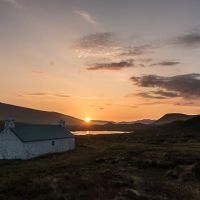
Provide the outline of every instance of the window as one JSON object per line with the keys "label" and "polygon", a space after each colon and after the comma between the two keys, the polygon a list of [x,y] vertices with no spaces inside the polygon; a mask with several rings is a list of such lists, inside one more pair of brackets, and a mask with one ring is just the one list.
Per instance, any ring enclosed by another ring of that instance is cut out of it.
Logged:
{"label": "window", "polygon": [[52,146],[54,146],[55,145],[55,141],[52,141]]}

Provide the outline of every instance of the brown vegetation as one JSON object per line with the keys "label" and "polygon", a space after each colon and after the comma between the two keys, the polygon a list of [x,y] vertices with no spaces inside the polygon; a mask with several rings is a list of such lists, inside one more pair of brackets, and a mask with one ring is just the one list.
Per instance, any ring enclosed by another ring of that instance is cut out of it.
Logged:
{"label": "brown vegetation", "polygon": [[133,134],[123,134],[121,135],[100,135],[94,136],[90,135],[77,137],[77,146],[76,150],[65,153],[51,155],[27,161],[0,161],[0,199],[21,199],[43,199],[71,200],[90,199],[113,199],[117,200],[140,199],[167,199],[171,200],[176,199],[186,200],[195,199],[199,199],[200,189],[200,142],[194,138],[190,141],[186,140],[182,137],[175,140],[171,138],[161,138],[157,137],[153,138],[145,138],[139,137]]}

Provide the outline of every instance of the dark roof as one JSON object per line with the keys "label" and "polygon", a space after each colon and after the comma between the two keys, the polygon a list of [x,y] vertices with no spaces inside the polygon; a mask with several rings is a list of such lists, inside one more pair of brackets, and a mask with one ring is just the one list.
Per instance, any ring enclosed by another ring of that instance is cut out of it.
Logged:
{"label": "dark roof", "polygon": [[70,138],[74,137],[74,135],[68,130],[60,125],[43,125],[25,124],[19,124],[17,123],[15,127],[16,128],[11,129],[12,131],[21,141],[26,142],[38,141],[51,140],[57,139]]}

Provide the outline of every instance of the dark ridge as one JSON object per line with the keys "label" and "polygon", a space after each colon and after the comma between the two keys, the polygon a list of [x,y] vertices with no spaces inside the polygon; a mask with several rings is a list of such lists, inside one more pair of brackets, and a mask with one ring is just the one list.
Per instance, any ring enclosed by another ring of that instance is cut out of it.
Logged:
{"label": "dark ridge", "polygon": [[199,115],[184,121],[183,120],[175,121],[166,124],[156,125],[155,124],[146,128],[142,130],[138,130],[135,134],[138,134],[142,136],[142,137],[146,137],[150,136],[155,137],[178,137],[186,136],[189,137],[196,136],[200,137],[200,117]]}
{"label": "dark ridge", "polygon": [[61,119],[65,121],[67,125],[80,125],[83,121],[74,117],[62,114],[61,113],[44,111],[28,108],[18,106],[2,103],[0,103],[0,120],[2,121],[8,119],[13,119],[19,122],[41,124],[55,124]]}
{"label": "dark ridge", "polygon": [[189,115],[178,113],[171,113],[167,114],[163,116],[154,123],[157,125],[159,125],[173,122],[174,121],[183,121],[187,120],[196,116],[197,115]]}

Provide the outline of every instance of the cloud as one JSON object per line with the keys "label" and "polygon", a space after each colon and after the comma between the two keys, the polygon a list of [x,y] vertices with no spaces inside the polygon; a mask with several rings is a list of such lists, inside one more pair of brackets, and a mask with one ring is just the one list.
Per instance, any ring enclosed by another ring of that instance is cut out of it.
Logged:
{"label": "cloud", "polygon": [[45,74],[46,72],[42,70],[33,70],[32,73],[37,74]]}
{"label": "cloud", "polygon": [[118,62],[102,63],[98,63],[94,64],[93,65],[92,67],[88,67],[87,70],[120,70],[124,68],[132,67],[136,66],[134,65],[134,61],[133,59],[129,59],[131,60],[127,60]]}
{"label": "cloud", "polygon": [[77,10],[74,12],[83,18],[83,19],[91,24],[96,25],[98,25],[98,22],[88,13],[82,10]]}
{"label": "cloud", "polygon": [[178,97],[178,94],[175,92],[160,90],[156,90],[158,91],[152,91],[153,94],[158,95],[162,97],[167,97],[165,98],[172,97],[170,98],[177,97]]}
{"label": "cloud", "polygon": [[0,0],[0,2],[10,3],[12,5],[17,8],[21,8],[21,6],[18,2],[17,0]]}
{"label": "cloud", "polygon": [[29,96],[45,96],[50,94],[46,92],[34,92],[36,93],[32,93],[26,94]]}
{"label": "cloud", "polygon": [[163,62],[160,62],[156,63],[150,65],[152,66],[174,66],[180,64],[180,62],[176,61],[161,61]]}
{"label": "cloud", "polygon": [[60,95],[59,93],[54,95],[57,97],[66,98],[71,97],[71,95],[63,94],[61,93]]}
{"label": "cloud", "polygon": [[128,105],[127,107],[131,108],[135,108],[134,109],[139,107],[135,105]]}
{"label": "cloud", "polygon": [[192,74],[187,74],[168,77],[153,75],[146,75],[139,77],[131,77],[130,80],[136,85],[140,87],[149,88],[156,90],[154,91],[153,91],[141,93],[139,95],[144,97],[147,98],[165,98],[180,97],[190,99],[196,98],[200,98],[200,74],[194,73]]}
{"label": "cloud", "polygon": [[139,104],[139,106],[150,106],[158,104],[168,104],[172,102],[166,101],[155,101],[153,102],[147,102]]}
{"label": "cloud", "polygon": [[155,95],[154,92],[150,91],[152,92],[142,92],[137,94],[137,96],[144,97],[142,98],[149,99],[166,99],[166,97],[164,96]]}
{"label": "cloud", "polygon": [[99,32],[97,33],[91,34],[84,36],[77,40],[75,47],[76,53],[77,53],[79,58],[85,58],[98,57],[111,58],[116,55],[116,54],[119,50],[121,48],[118,44],[117,39],[116,40],[117,36],[116,33],[110,32]]}
{"label": "cloud", "polygon": [[36,93],[30,93],[25,95],[28,96],[49,96],[63,98],[68,98],[72,96],[70,95],[69,95],[62,93],[57,93],[43,92],[34,92]]}
{"label": "cloud", "polygon": [[197,32],[193,32],[186,34],[185,34],[181,36],[179,36],[174,39],[173,40],[172,42],[177,45],[183,45],[189,47],[194,47],[200,45],[200,32],[199,32],[195,31]]}
{"label": "cloud", "polygon": [[175,92],[166,91],[162,90],[158,90],[156,91],[151,91],[138,93],[137,96],[140,96],[147,99],[164,99],[176,97],[179,97],[177,93]]}
{"label": "cloud", "polygon": [[95,48],[95,49],[103,47],[110,47],[116,44],[116,33],[112,32],[97,32],[99,33],[89,34],[84,36],[80,38],[77,42],[76,46],[77,48],[86,49],[91,49]]}
{"label": "cloud", "polygon": [[174,105],[179,106],[196,106],[195,103],[190,101],[191,102],[178,102],[174,103]]}
{"label": "cloud", "polygon": [[[86,68],[89,70],[120,70],[127,67],[144,67],[143,62],[147,62],[140,60],[140,56],[150,51],[154,48],[152,45],[128,46],[121,41],[117,33],[113,32],[96,32],[98,33],[90,34],[86,35],[78,39],[75,44],[74,47],[79,58],[83,58],[86,59],[86,65],[90,67]],[[133,62],[134,59],[134,64]]]}
{"label": "cloud", "polygon": [[124,47],[123,50],[119,56],[136,56],[145,54],[146,52],[153,49],[154,47],[151,45],[140,45],[142,46],[130,47]]}
{"label": "cloud", "polygon": [[96,32],[98,33],[90,34],[86,35],[77,40],[75,44],[75,48],[76,52],[78,55],[78,57],[85,57],[83,58],[93,57],[114,58],[119,57],[123,59],[128,57],[139,56],[144,54],[155,48],[151,45],[132,46],[128,46],[122,43],[122,42],[119,38],[117,33],[113,32]]}

